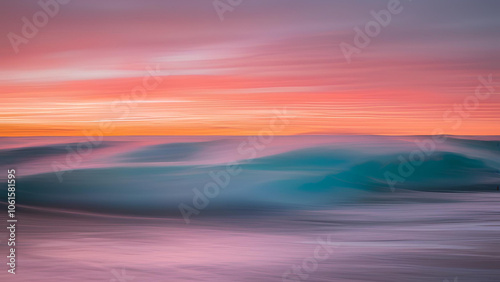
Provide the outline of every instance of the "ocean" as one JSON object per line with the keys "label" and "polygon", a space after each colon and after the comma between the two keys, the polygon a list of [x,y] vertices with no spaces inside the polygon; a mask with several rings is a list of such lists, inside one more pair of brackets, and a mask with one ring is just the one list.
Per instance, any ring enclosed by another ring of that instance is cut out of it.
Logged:
{"label": "ocean", "polygon": [[1,219],[7,227],[7,171],[15,169],[16,185],[16,276],[7,273],[8,233],[0,234],[5,271],[0,272],[1,281],[356,281],[500,281],[500,190],[500,138],[484,136],[303,136],[234,136],[30,137],[0,138]]}

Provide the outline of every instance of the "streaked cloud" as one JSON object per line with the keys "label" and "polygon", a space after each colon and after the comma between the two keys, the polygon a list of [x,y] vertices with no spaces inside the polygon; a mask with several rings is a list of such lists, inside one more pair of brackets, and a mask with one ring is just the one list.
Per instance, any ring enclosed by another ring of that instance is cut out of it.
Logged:
{"label": "streaked cloud", "polygon": [[[80,135],[83,130],[102,120],[117,120],[114,135],[153,134],[256,134],[271,116],[274,108],[288,107],[298,118],[283,134],[324,133],[394,134],[431,134],[436,127],[448,128],[442,117],[445,111],[475,91],[478,76],[492,74],[499,80],[500,58],[500,2],[491,0],[479,1],[466,0],[414,1],[405,4],[405,10],[394,19],[351,64],[347,64],[339,47],[339,42],[352,40],[354,27],[362,25],[371,19],[370,11],[384,8],[388,1],[264,0],[245,1],[221,23],[210,1],[136,1],[128,0],[96,1],[74,1],[68,4],[27,44],[21,45],[19,54],[15,54],[6,36],[0,43],[0,94],[2,98],[0,109],[1,135]],[[159,64],[164,81],[124,119],[119,120],[110,109],[112,102],[130,93],[146,74],[145,67]],[[475,110],[455,134],[499,134],[500,100],[499,95],[493,95]],[[2,34],[22,32],[22,17],[30,17],[41,8],[33,1],[4,1],[0,5],[3,11],[9,11],[0,21]]]}

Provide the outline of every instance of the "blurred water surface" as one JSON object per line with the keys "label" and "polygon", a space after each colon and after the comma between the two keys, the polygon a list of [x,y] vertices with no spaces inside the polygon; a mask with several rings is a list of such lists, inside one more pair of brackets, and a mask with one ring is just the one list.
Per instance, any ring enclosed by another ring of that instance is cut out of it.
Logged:
{"label": "blurred water surface", "polygon": [[[385,181],[384,172],[398,170],[398,156],[407,157],[422,137],[322,136],[298,136],[294,137],[277,137],[250,159],[237,150],[247,137],[158,137],[145,139],[140,137],[113,137],[105,140],[68,171],[60,182],[52,169],[53,162],[64,162],[68,154],[67,146],[77,147],[82,138],[4,138],[0,144],[1,169],[16,168],[18,214],[16,275],[8,275],[7,267],[0,274],[0,281],[282,281],[284,273],[313,256],[320,240],[329,240],[333,251],[311,271],[300,281],[454,281],[499,281],[500,273],[500,193],[496,189],[499,167],[497,141],[491,138],[462,139],[454,138],[438,145],[422,165],[392,192]],[[178,209],[180,203],[192,204],[194,187],[199,188],[211,181],[209,172],[224,170],[226,162],[236,162],[241,170],[209,205],[186,224]],[[0,240],[2,253],[7,254],[6,234]],[[4,210],[6,191],[4,182],[1,193]],[[6,219],[6,213],[0,213],[3,223]]]}

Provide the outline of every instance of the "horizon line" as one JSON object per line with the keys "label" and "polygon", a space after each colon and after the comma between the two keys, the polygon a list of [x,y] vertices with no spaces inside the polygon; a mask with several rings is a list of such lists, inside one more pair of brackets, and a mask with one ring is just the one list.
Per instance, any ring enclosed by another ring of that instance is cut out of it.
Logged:
{"label": "horizon line", "polygon": [[[464,134],[460,135],[456,134],[352,134],[354,133],[346,134],[322,134],[313,133],[309,134],[277,134],[273,136],[278,137],[307,136],[382,136],[392,136],[396,137],[413,136],[467,136],[490,137],[500,137],[500,134],[494,135],[468,134]],[[248,135],[228,135],[206,134],[180,135],[154,134],[156,135],[102,135],[102,137],[194,137],[213,136],[236,137],[240,137],[257,136],[260,134]],[[0,138],[11,138],[34,137],[89,137],[85,135],[13,135],[11,136],[0,136]]]}

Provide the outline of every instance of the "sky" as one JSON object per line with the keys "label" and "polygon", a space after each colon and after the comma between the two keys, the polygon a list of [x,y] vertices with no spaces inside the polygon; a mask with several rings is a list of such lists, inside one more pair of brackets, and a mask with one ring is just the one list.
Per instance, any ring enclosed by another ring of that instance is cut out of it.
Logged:
{"label": "sky", "polygon": [[[366,30],[367,25],[374,28],[372,11],[389,10],[392,0],[377,1],[359,0],[265,0],[219,1],[219,12],[211,0],[151,0],[147,1],[115,0],[41,0],[49,14],[35,1],[1,1],[0,32],[3,36],[0,43],[0,136],[80,136],[89,131],[101,131],[103,135],[255,135],[269,128],[276,115],[288,121],[275,135],[324,134],[427,135],[437,133],[460,135],[500,135],[500,98],[497,91],[500,87],[500,1],[490,0],[401,1],[388,20],[369,36]],[[355,37],[358,27],[369,40],[369,44],[356,45]],[[356,51],[347,60],[341,44]],[[487,87],[479,78],[489,81]]]}

